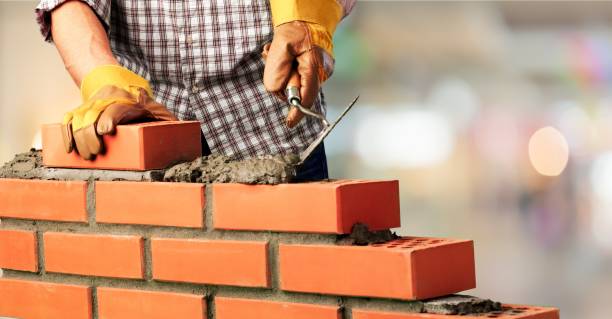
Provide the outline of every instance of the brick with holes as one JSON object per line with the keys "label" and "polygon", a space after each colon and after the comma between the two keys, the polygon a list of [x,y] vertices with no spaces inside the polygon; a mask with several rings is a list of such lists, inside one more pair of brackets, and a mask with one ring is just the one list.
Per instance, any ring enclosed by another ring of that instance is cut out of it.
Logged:
{"label": "brick with holes", "polygon": [[295,232],[347,234],[351,232],[352,226],[357,223],[366,224],[370,230],[384,230],[400,226],[399,193],[399,184],[397,180],[383,181],[359,180],[335,180],[337,181],[270,185],[216,184],[213,187],[214,229]]}
{"label": "brick with holes", "polygon": [[528,306],[522,305],[503,305],[502,311],[495,311],[487,313],[470,315],[445,315],[437,314],[415,313],[405,313],[359,309],[353,309],[352,314],[352,319],[482,319],[487,318],[510,319],[559,319],[559,310],[555,308]]}
{"label": "brick with holes", "polygon": [[437,297],[475,288],[475,272],[473,242],[468,240],[460,240],[429,238],[405,237],[381,245],[359,246],[344,246],[285,244],[279,245],[280,285],[282,290],[314,293],[388,298],[410,300]]}

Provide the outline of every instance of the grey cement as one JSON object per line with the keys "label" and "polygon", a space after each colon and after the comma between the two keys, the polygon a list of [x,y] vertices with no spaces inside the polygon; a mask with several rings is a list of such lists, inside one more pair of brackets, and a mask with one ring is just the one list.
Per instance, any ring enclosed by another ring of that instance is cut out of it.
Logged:
{"label": "grey cement", "polygon": [[298,156],[287,155],[267,156],[236,161],[224,156],[216,155],[202,157],[190,162],[178,164],[164,170],[138,171],[129,171],[86,169],[47,168],[43,166],[41,150],[32,149],[28,152],[17,154],[14,159],[4,164],[0,169],[0,178],[38,179],[49,180],[90,180],[113,181],[155,181],[205,183],[233,183],[256,184],[277,184],[290,182],[295,176],[295,165],[299,160]]}
{"label": "grey cement", "polygon": [[51,180],[80,180],[121,181],[162,181],[163,177],[164,171],[160,170],[142,171],[128,171],[89,169],[51,168],[44,167],[42,163],[42,155],[40,150],[32,149],[28,152],[17,154],[14,159],[4,164],[0,169],[0,178],[34,179]]}
{"label": "grey cement", "polygon": [[389,230],[374,231],[370,231],[367,225],[360,223],[354,224],[351,230],[351,234],[347,235],[342,235],[337,242],[337,244],[342,245],[357,245],[362,246],[372,244],[379,244],[383,243],[399,238],[399,236]]}
{"label": "grey cement", "polygon": [[31,179],[40,178],[42,165],[42,161],[41,152],[31,148],[29,152],[17,154],[14,159],[4,164],[0,169],[0,178],[14,178]]}
{"label": "grey cement", "polygon": [[487,299],[483,299],[476,297],[464,295],[452,295],[444,297],[429,300],[424,302],[424,312],[433,314],[454,315],[463,315],[479,313],[487,313],[493,311],[499,311],[503,309],[501,303]]}
{"label": "grey cement", "polygon": [[284,156],[282,155],[270,156],[234,161],[227,157],[219,155],[211,155],[199,158],[191,162],[183,163],[173,166],[167,169],[164,175],[164,181],[177,182],[206,183],[231,183],[258,184],[277,184],[289,182],[295,175],[295,165],[300,159],[296,156]]}

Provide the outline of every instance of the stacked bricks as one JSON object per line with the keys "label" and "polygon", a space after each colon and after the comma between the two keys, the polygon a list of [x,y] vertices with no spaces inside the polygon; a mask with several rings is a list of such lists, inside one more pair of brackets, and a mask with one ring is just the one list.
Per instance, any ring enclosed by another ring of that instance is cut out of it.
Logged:
{"label": "stacked bricks", "polygon": [[[385,243],[354,246],[343,244],[338,239],[346,236],[356,223],[366,224],[372,230],[386,230],[400,225],[398,181],[349,180],[277,185],[201,184],[152,182],[56,181],[0,179],[0,268],[4,269],[0,284],[0,316],[28,319],[65,319],[180,318],[192,319],[284,318],[377,319],[452,318],[456,316],[423,313],[423,300],[475,288],[473,241],[436,238],[402,237]],[[556,319],[559,311],[549,308],[506,305],[502,310],[483,314],[488,318],[523,318]],[[66,160],[66,166],[74,167],[74,158]]]}

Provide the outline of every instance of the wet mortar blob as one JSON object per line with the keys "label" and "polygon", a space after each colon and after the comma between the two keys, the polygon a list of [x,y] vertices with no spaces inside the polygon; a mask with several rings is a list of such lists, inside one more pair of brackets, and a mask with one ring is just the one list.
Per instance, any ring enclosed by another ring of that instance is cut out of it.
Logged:
{"label": "wet mortar blob", "polygon": [[12,160],[4,164],[0,169],[0,178],[36,179],[41,178],[41,170],[43,169],[41,152],[40,150],[30,149],[30,152],[21,153],[17,154]]}
{"label": "wet mortar blob", "polygon": [[476,297],[464,295],[453,295],[449,296],[432,299],[424,301],[424,312],[433,314],[454,315],[463,315],[485,313],[502,310],[502,306],[500,302],[496,302],[489,299],[484,299]]}
{"label": "wet mortar blob", "polygon": [[275,184],[288,183],[295,177],[296,165],[299,160],[298,156],[284,155],[266,156],[235,161],[225,156],[217,155],[209,155],[197,159],[191,162],[183,163],[168,168],[165,172],[163,180],[171,182],[212,183],[232,183],[255,184]]}
{"label": "wet mortar blob", "polygon": [[295,177],[297,164],[300,158],[296,155],[283,155],[265,156],[240,160],[233,160],[229,157],[218,155],[213,155],[201,157],[190,162],[181,163],[165,169],[140,172],[136,171],[128,171],[89,169],[49,168],[43,166],[41,150],[32,149],[28,152],[17,154],[13,159],[0,167],[0,178],[36,179],[51,180],[88,180],[123,181],[156,181],[202,183],[225,183],[266,184],[271,185],[291,182]]}
{"label": "wet mortar blob", "polygon": [[392,240],[400,238],[397,234],[389,230],[371,231],[369,230],[367,225],[360,223],[356,223],[352,228],[350,234],[346,235],[341,235],[336,244],[343,245],[352,245],[363,246],[373,244],[382,244]]}

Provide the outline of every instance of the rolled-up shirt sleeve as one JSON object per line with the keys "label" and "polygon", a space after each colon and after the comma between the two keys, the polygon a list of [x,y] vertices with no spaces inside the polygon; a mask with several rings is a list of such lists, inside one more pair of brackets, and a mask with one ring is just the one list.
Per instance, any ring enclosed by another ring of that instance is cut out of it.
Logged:
{"label": "rolled-up shirt sleeve", "polygon": [[111,8],[111,0],[41,0],[35,10],[36,18],[45,41],[52,42],[51,27],[51,11],[68,1],[80,1],[89,5],[103,24],[106,30],[108,31],[110,26]]}

